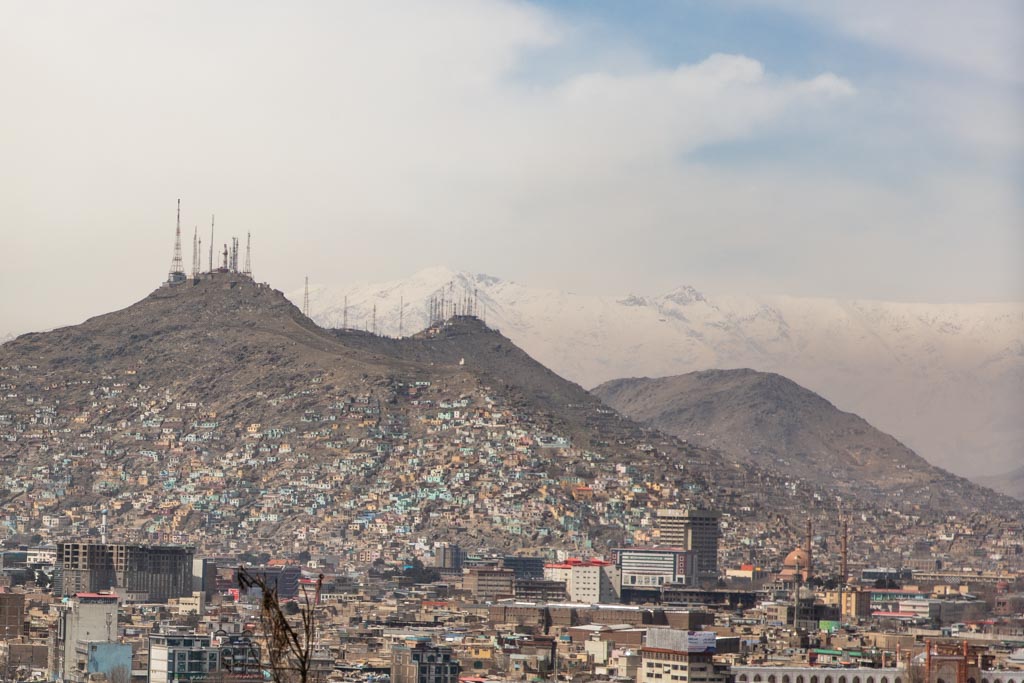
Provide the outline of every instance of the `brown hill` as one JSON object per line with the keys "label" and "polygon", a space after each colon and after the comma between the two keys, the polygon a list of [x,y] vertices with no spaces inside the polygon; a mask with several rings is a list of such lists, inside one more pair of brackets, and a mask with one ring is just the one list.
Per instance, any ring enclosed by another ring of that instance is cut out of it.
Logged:
{"label": "brown hill", "polygon": [[731,460],[743,463],[754,463],[841,490],[901,492],[917,495],[936,486],[969,501],[986,494],[966,480],[933,466],[890,435],[880,432],[857,415],[842,411],[817,394],[780,375],[747,369],[702,371],[671,377],[614,380],[596,387],[592,392],[621,413],[692,443],[717,450]]}
{"label": "brown hill", "polygon": [[[468,547],[599,549],[620,541],[649,542],[651,512],[659,507],[708,506],[723,510],[745,535],[722,558],[739,562],[752,544],[787,550],[795,545],[806,514],[834,526],[836,481],[826,486],[804,481],[804,471],[771,472],[754,464],[724,465],[715,454],[622,417],[580,388],[541,366],[506,338],[472,318],[455,318],[407,339],[389,339],[358,332],[320,329],[277,291],[231,272],[160,288],[128,308],[48,333],[24,335],[0,347],[0,529],[48,538],[94,534],[102,510],[108,510],[112,536],[126,540],[190,542],[212,548],[237,547],[291,548],[297,542],[338,553],[340,548],[396,548],[420,538],[458,540]],[[976,490],[942,482],[909,498],[900,491],[862,491],[842,504],[865,518],[865,535],[911,518],[925,530],[952,511],[970,510]],[[1018,514],[1001,499],[989,499],[997,514]]]}

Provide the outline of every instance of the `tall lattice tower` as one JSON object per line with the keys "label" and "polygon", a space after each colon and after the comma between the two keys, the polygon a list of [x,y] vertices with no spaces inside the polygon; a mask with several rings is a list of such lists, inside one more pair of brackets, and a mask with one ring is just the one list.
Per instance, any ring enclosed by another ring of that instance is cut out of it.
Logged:
{"label": "tall lattice tower", "polygon": [[198,231],[198,227],[196,225],[194,228],[193,244],[192,259],[192,271],[191,275],[193,279],[198,279],[200,267],[199,266],[200,260]]}
{"label": "tall lattice tower", "polygon": [[243,274],[251,278],[252,277],[251,262],[251,232],[247,232],[247,241],[245,261],[244,269]]}
{"label": "tall lattice tower", "polygon": [[303,306],[302,312],[307,318],[309,315],[309,298],[308,279],[307,275],[305,279],[305,284]]}
{"label": "tall lattice tower", "polygon": [[174,284],[185,281],[186,277],[184,269],[181,248],[180,209],[180,197],[177,204],[177,211],[176,232],[174,253],[167,282],[170,284]]}

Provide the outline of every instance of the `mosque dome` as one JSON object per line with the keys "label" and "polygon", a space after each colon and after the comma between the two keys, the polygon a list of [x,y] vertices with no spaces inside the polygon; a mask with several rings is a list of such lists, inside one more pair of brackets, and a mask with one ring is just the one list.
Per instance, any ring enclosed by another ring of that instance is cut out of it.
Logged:
{"label": "mosque dome", "polygon": [[800,547],[795,549],[787,555],[784,561],[784,567],[794,569],[799,568],[804,569],[809,566],[810,558],[807,552],[804,548]]}

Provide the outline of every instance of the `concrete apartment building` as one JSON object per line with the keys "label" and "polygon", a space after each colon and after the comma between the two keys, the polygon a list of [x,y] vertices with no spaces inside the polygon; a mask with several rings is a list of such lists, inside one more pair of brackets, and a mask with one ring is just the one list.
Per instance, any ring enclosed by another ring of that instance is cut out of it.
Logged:
{"label": "concrete apartment building", "polygon": [[614,563],[596,559],[590,560],[571,559],[561,563],[549,563],[544,566],[544,577],[550,581],[563,582],[570,601],[580,603],[595,604],[617,602],[619,595],[619,583],[618,568]]}
{"label": "concrete apartment building", "polygon": [[[118,633],[118,596],[110,593],[80,593],[58,606],[57,627],[51,637],[49,667],[51,680],[75,681],[84,679],[90,671],[88,657],[91,650],[86,646],[91,643],[116,644]],[[104,651],[102,659],[106,661],[110,653]],[[130,667],[130,647],[127,661]],[[96,647],[91,651],[96,654]]]}
{"label": "concrete apartment building", "polygon": [[670,683],[674,681],[689,683],[725,683],[729,680],[728,667],[715,665],[713,661],[715,650],[716,636],[714,632],[676,630],[672,629],[654,628],[648,630],[646,643],[641,649],[641,663],[636,683]]}
{"label": "concrete apartment building", "polygon": [[392,647],[391,672],[391,683],[458,683],[460,668],[459,662],[454,658],[452,647],[433,645],[428,637],[412,637],[405,640],[404,644]]}
{"label": "concrete apartment building", "polygon": [[694,553],[679,547],[656,547],[652,548],[614,548],[611,554],[618,573],[619,588],[618,595],[625,602],[650,600],[659,597],[663,587],[670,584],[691,585],[695,583],[697,567]]}
{"label": "concrete apartment building", "polygon": [[463,576],[463,588],[469,591],[479,600],[492,600],[515,597],[515,570],[496,567],[474,567],[466,570]]}
{"label": "concrete apartment building", "polygon": [[24,634],[25,620],[25,598],[24,594],[0,592],[0,640],[11,640],[19,638]]}

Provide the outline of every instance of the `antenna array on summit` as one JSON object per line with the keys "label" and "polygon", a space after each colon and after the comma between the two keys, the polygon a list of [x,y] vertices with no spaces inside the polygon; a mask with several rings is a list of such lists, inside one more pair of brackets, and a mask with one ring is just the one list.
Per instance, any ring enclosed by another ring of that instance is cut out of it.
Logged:
{"label": "antenna array on summit", "polygon": [[221,262],[215,266],[214,257],[214,229],[215,217],[211,215],[211,226],[208,269],[204,273],[201,269],[202,255],[202,241],[198,234],[198,225],[194,230],[191,275],[186,274],[183,263],[181,244],[181,202],[178,198],[174,251],[166,285],[175,285],[183,283],[190,279],[196,282],[215,273],[236,273],[252,278],[251,257],[251,231],[247,236],[244,269],[240,269],[240,238],[232,237],[229,245],[224,245]]}

